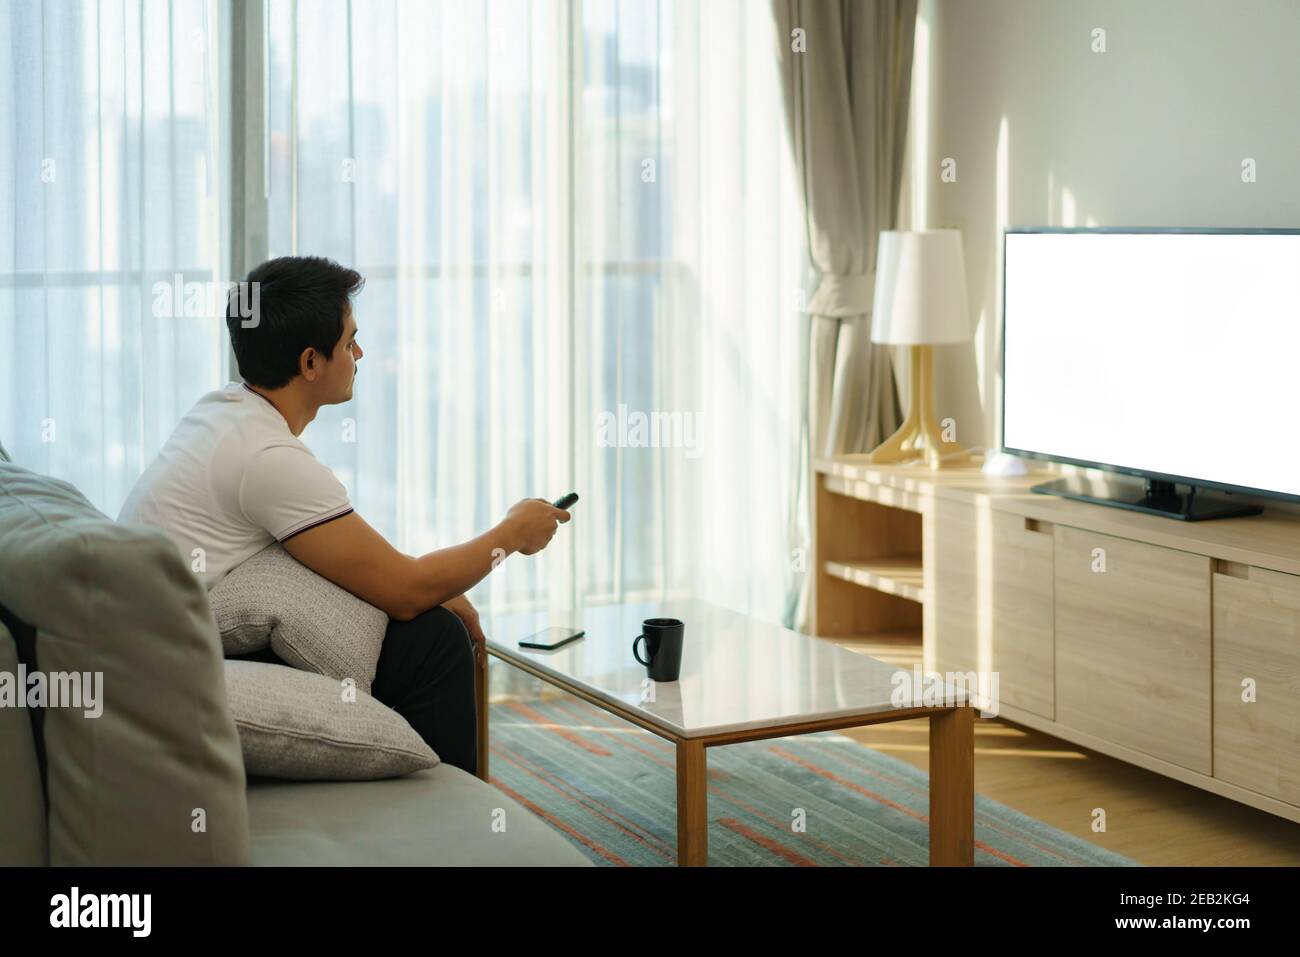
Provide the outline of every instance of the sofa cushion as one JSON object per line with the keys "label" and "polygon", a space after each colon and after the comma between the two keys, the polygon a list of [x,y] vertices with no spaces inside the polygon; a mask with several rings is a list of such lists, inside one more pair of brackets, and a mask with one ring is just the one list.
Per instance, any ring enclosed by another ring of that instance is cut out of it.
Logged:
{"label": "sofa cushion", "polygon": [[302,565],[276,543],[246,560],[224,577],[208,594],[226,655],[244,655],[270,646],[277,656],[292,666],[340,680],[353,679],[359,690],[370,693],[388,622],[388,615]]}
{"label": "sofa cushion", "polygon": [[365,693],[318,674],[267,662],[226,660],[226,689],[243,750],[247,774],[303,780],[369,780],[403,775],[438,764],[438,756],[399,714]]}
{"label": "sofa cushion", "polygon": [[285,782],[250,779],[248,794],[252,832],[252,864],[264,866],[330,865],[335,866],[590,866],[590,861],[562,835],[504,793],[454,766],[444,764],[406,777],[378,782]]}
{"label": "sofa cushion", "polygon": [[137,865],[238,864],[247,861],[248,839],[245,779],[237,733],[226,703],[221,648],[204,591],[163,531],[136,525],[118,525],[94,509],[72,485],[0,462],[0,604],[34,630],[35,667],[44,672],[102,674],[102,714],[87,718],[83,709],[49,707],[44,713],[49,860],[54,865]]}
{"label": "sofa cushion", "polygon": [[[39,866],[48,863],[46,820],[42,780],[33,735],[32,715],[26,708],[0,707],[0,866]],[[0,674],[18,675],[19,660],[14,639],[4,624],[0,621]]]}

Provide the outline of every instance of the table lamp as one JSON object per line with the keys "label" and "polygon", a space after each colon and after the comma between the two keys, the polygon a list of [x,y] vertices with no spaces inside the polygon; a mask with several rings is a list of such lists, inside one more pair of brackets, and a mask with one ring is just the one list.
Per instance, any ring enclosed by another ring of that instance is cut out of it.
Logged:
{"label": "table lamp", "polygon": [[871,333],[872,342],[910,347],[909,401],[904,424],[869,455],[869,461],[880,465],[921,458],[933,469],[964,464],[971,454],[955,442],[944,442],[934,410],[932,347],[937,344],[966,342],[971,336],[961,235],[958,230],[882,231],[879,238]]}

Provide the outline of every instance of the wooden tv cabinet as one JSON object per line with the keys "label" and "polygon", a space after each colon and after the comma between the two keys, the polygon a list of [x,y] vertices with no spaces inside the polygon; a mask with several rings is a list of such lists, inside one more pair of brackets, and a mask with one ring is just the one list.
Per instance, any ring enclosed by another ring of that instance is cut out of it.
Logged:
{"label": "wooden tv cabinet", "polygon": [[997,674],[1001,717],[1300,823],[1300,518],[1268,511],[1259,516],[1190,523],[1032,493],[1028,487],[1053,477],[1050,471],[1017,478],[986,478],[976,468],[933,471],[917,465],[873,466],[860,455],[818,460],[814,508],[814,631],[823,636],[868,635],[919,642],[927,671]]}

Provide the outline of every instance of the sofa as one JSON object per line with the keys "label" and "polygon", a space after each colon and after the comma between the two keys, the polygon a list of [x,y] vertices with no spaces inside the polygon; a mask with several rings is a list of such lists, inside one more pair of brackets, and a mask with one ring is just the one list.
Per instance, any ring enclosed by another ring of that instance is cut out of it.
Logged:
{"label": "sofa", "polygon": [[[8,680],[9,706],[0,706],[0,864],[12,866],[211,865],[591,865],[587,858],[556,831],[490,784],[447,764],[387,780],[310,782],[248,778],[243,764],[238,733],[226,700],[222,649],[205,591],[164,533],[144,526],[117,524],[99,512],[71,485],[12,464],[0,447],[0,704]],[[64,676],[60,701],[50,680],[45,707],[27,707],[11,697],[22,672]],[[100,674],[99,716],[88,706]],[[73,700],[77,675],[84,698]]]}

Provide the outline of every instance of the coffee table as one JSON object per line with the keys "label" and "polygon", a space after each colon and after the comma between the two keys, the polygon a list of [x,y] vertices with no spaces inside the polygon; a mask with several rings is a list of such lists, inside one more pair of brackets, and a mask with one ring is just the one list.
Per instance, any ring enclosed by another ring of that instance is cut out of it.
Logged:
{"label": "coffee table", "polygon": [[[483,617],[488,653],[676,745],[678,864],[685,867],[708,864],[706,749],[735,743],[841,729],[928,716],[930,753],[930,866],[972,866],[974,833],[974,709],[959,692],[942,706],[897,706],[892,702],[898,666],[702,602],[673,602],[595,606],[571,611]],[[686,630],[680,681],[653,683],[632,655],[632,643],[644,618],[673,617],[685,621]],[[586,637],[554,651],[524,650],[516,642],[553,624],[586,629]],[[480,674],[479,774],[487,778],[488,730],[485,671]]]}

